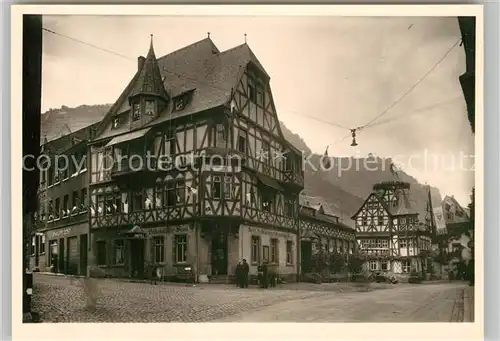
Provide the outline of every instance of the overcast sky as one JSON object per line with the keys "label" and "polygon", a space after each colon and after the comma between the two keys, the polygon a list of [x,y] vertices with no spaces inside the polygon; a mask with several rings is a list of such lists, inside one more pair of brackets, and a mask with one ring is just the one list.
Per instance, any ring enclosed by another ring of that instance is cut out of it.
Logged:
{"label": "overcast sky", "polygon": [[461,36],[456,18],[436,17],[413,18],[409,17],[224,17],[52,16],[44,18],[44,27],[132,58],[132,61],[44,31],[43,79],[42,109],[89,104],[113,103],[136,71],[138,55],[146,55],[149,46],[150,34],[154,35],[155,52],[158,57],[206,37],[208,33],[221,52],[243,43],[246,32],[249,45],[270,75],[273,94],[279,118],[292,131],[299,134],[314,152],[323,153],[328,144],[330,155],[343,156],[365,156],[371,153],[381,157],[395,157],[405,170],[419,180],[438,187],[443,195],[454,195],[463,206],[468,203],[474,176],[470,168],[473,159],[463,159],[460,155],[473,155],[474,142],[466,114],[466,107],[458,78],[465,70],[465,59],[463,47],[458,46],[404,99],[357,136],[358,147],[350,147],[350,137],[337,144],[350,131],[303,116],[313,116],[345,127],[354,128],[367,123],[394,103],[431,69]]}

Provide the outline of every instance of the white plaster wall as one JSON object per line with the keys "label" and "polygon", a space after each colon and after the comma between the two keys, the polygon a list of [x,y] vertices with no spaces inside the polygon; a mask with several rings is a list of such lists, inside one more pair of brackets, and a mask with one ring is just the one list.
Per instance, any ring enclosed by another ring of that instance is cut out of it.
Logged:
{"label": "white plaster wall", "polygon": [[[245,258],[250,265],[250,274],[257,274],[257,265],[251,264],[251,236],[260,236],[261,240],[260,252],[262,258],[262,246],[270,246],[270,242],[272,238],[278,239],[278,250],[279,272],[281,274],[295,274],[298,272],[297,235],[292,233],[288,233],[280,231],[252,226],[246,225],[240,225],[239,234],[239,249],[240,259]],[[292,246],[294,263],[291,265],[286,265],[286,245],[287,241],[292,241],[293,245]]]}

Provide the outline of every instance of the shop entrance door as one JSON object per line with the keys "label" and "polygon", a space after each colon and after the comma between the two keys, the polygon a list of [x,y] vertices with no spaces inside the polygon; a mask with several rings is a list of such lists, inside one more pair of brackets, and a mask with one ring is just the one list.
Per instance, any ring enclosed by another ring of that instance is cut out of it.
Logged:
{"label": "shop entrance door", "polygon": [[228,248],[227,246],[228,242],[226,233],[218,233],[212,240],[212,274],[216,276],[219,275],[228,275]]}
{"label": "shop entrance door", "polygon": [[138,278],[143,277],[144,273],[144,263],[145,243],[144,239],[130,239],[130,252],[131,276]]}

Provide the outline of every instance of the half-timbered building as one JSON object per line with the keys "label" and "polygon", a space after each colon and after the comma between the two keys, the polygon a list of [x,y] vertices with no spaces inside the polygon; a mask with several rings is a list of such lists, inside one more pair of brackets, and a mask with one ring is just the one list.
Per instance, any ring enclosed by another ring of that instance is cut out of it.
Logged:
{"label": "half-timbered building", "polygon": [[95,137],[90,143],[90,219],[93,262],[111,275],[122,276],[142,276],[151,262],[159,266],[165,277],[174,276],[180,267],[192,266],[196,275],[217,276],[233,275],[238,260],[245,258],[250,265],[250,274],[256,273],[258,264],[264,261],[277,265],[281,276],[295,278],[298,272],[298,223],[299,193],[303,187],[302,154],[282,136],[270,85],[270,77],[246,43],[221,53],[209,37],[208,38],[156,59],[152,41],[146,57],[139,57],[137,71],[99,126]]}
{"label": "half-timbered building", "polygon": [[444,233],[440,235],[439,241],[439,245],[444,265],[444,271],[453,277],[457,278],[464,275],[467,262],[471,259],[472,255],[473,242],[473,227],[470,221],[470,217],[466,211],[453,196],[445,196],[441,204],[444,219],[446,226]]}
{"label": "half-timbered building", "polygon": [[431,249],[433,230],[433,221],[431,203],[429,203],[427,213],[421,213],[416,210],[411,195],[409,183],[398,181],[387,181],[373,185],[373,191],[366,199],[364,203],[352,217],[355,222],[356,230],[356,237],[359,249],[367,258],[366,267],[372,271],[380,270],[393,272],[397,274],[408,274],[413,271],[420,272],[426,269],[427,263]]}
{"label": "half-timbered building", "polygon": [[299,212],[300,225],[299,234],[300,238],[301,272],[306,273],[310,271],[312,266],[311,262],[313,255],[321,251],[325,254],[343,254],[348,255],[354,253],[356,248],[356,239],[355,230],[344,222],[340,220],[338,214],[336,214],[322,198],[300,195],[300,214]]}

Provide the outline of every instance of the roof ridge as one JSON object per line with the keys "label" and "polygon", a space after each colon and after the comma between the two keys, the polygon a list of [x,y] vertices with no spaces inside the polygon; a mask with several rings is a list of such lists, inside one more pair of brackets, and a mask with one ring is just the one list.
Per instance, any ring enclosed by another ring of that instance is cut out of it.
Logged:
{"label": "roof ridge", "polygon": [[227,50],[221,52],[220,51],[218,55],[221,55],[232,51],[238,48],[240,48],[246,45],[249,46],[245,43],[238,45],[231,48]]}
{"label": "roof ridge", "polygon": [[[207,40],[210,41],[213,46],[219,51],[219,50],[217,47],[210,38],[206,37],[196,42],[190,44],[179,49],[173,51],[160,57],[161,58],[157,58],[158,62],[161,59],[173,56],[174,55],[189,48],[193,47]],[[221,52],[217,53],[220,54],[220,53]]]}

